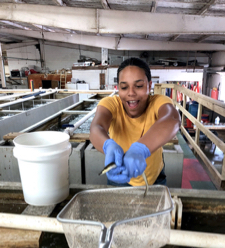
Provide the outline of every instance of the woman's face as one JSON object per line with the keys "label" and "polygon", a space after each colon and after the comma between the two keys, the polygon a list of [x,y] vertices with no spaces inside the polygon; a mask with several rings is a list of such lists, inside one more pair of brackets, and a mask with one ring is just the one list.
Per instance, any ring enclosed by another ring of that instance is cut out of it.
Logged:
{"label": "woman's face", "polygon": [[136,66],[126,66],[119,74],[119,95],[121,99],[126,112],[130,118],[136,118],[142,115],[142,114],[145,110],[147,106],[148,100],[148,96],[150,92],[152,81],[148,82],[148,80],[144,70]]}

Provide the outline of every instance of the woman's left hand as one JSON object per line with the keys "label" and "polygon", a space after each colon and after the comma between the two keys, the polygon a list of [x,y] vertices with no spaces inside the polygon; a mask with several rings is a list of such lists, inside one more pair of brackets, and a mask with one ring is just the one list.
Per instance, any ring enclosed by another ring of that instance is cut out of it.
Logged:
{"label": "woman's left hand", "polygon": [[126,168],[126,172],[129,178],[135,177],[133,178],[135,178],[143,173],[147,165],[145,159],[151,155],[151,153],[147,146],[141,143],[137,142],[136,142],[132,144],[127,152],[126,152],[123,160],[123,164]]}

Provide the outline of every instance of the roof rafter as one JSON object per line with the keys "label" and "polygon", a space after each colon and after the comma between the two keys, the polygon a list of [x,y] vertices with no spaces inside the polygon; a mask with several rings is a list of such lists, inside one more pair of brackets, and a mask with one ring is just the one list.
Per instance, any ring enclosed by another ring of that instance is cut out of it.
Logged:
{"label": "roof rafter", "polygon": [[173,36],[168,40],[170,41],[174,41],[181,35],[179,34]]}
{"label": "roof rafter", "polygon": [[157,1],[152,1],[152,4],[150,12],[154,13],[156,11],[157,5]]}
{"label": "roof rafter", "polygon": [[201,36],[198,40],[197,38],[196,42],[199,43],[208,38],[212,36],[210,35],[205,35]]}
{"label": "roof rafter", "polygon": [[53,0],[53,3],[54,1],[57,5],[61,6],[64,6],[66,4],[62,1],[64,0]]}
{"label": "roof rafter", "polygon": [[104,10],[105,9],[111,9],[109,5],[107,0],[101,0],[101,4]]}
{"label": "roof rafter", "polygon": [[208,3],[206,3],[206,4],[202,9],[198,11],[197,15],[202,15],[206,13],[209,9],[215,2],[217,0],[212,0]]}
{"label": "roof rafter", "polygon": [[116,44],[115,49],[117,50],[119,46],[120,42],[123,37],[123,34],[120,34],[120,36],[116,38]]}
{"label": "roof rafter", "polygon": [[51,32],[55,32],[55,30],[45,27],[41,25],[35,24],[31,24],[34,26],[42,30],[48,31]]}
{"label": "roof rafter", "polygon": [[33,30],[20,24],[9,21],[1,20],[1,22],[5,23],[5,24],[19,28],[26,30]]}
{"label": "roof rafter", "polygon": [[3,49],[6,50],[14,49],[17,48],[30,46],[38,44],[38,41],[24,41],[26,42],[22,41],[24,42],[9,44],[3,45]]}

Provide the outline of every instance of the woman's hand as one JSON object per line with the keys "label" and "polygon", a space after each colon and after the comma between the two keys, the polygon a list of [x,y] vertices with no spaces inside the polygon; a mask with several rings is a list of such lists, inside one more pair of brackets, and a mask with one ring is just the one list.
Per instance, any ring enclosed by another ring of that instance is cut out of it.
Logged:
{"label": "woman's hand", "polygon": [[126,167],[122,166],[124,153],[122,148],[112,139],[108,139],[104,142],[103,149],[103,150],[105,154],[105,166],[106,166],[111,163],[115,163],[117,166],[117,167],[112,169],[108,172],[106,174],[109,180],[113,181],[117,183],[125,183],[130,181],[130,178],[127,177],[127,174],[124,175],[123,172],[126,169],[124,168]]}
{"label": "woman's hand", "polygon": [[151,155],[151,154],[150,150],[147,147],[147,146],[141,143],[137,142],[136,142],[132,144],[129,149],[125,154],[123,161],[124,166],[126,167],[126,171],[123,173],[126,173],[129,178],[135,177],[133,178],[135,178],[143,173],[147,165],[145,159]]}
{"label": "woman's hand", "polygon": [[103,149],[105,156],[105,166],[106,166],[111,163],[115,163],[117,166],[121,166],[122,165],[123,157],[124,153],[122,148],[112,139],[108,139],[104,142]]}

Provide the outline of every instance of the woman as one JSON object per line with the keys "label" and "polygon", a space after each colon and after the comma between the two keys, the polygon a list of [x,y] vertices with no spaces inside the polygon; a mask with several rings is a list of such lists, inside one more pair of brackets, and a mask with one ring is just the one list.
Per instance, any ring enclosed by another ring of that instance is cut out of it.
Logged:
{"label": "woman", "polygon": [[96,113],[91,125],[90,132],[90,140],[96,149],[105,154],[105,166],[113,162],[118,166],[107,173],[108,184],[121,186],[124,185],[140,186],[145,184],[142,173],[145,172],[149,185],[156,183],[161,184],[165,184],[164,165],[162,155],[162,146],[172,139],[176,134],[179,129],[180,123],[180,118],[178,112],[174,107],[171,99],[162,95],[150,95],[151,85],[151,75],[149,67],[145,62],[137,58],[130,58],[122,62],[117,72],[118,92],[119,96],[108,97],[104,98],[99,102]]}

